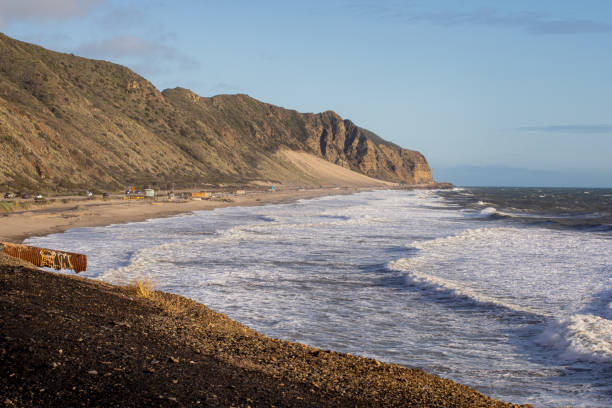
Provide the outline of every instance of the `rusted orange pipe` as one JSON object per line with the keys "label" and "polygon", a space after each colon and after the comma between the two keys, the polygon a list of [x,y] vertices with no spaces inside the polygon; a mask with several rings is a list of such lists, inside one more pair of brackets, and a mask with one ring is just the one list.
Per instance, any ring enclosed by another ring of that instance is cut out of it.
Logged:
{"label": "rusted orange pipe", "polygon": [[62,269],[70,269],[78,273],[86,270],[87,264],[87,259],[86,255],[49,249],[5,242],[0,242],[0,245],[4,246],[4,252],[8,255],[27,261],[39,267],[50,267],[57,270]]}

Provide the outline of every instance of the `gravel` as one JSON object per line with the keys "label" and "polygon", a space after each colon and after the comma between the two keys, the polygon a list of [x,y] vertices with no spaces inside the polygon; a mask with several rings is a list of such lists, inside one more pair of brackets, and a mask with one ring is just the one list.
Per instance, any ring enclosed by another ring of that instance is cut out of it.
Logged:
{"label": "gravel", "polygon": [[119,287],[91,280],[38,270],[0,255],[0,404],[10,407],[98,406],[103,407],[261,406],[290,407],[314,406],[491,407],[517,406],[494,400],[466,386],[432,375],[420,370],[266,337],[198,303],[176,295],[156,292],[149,298],[138,296],[134,288]]}

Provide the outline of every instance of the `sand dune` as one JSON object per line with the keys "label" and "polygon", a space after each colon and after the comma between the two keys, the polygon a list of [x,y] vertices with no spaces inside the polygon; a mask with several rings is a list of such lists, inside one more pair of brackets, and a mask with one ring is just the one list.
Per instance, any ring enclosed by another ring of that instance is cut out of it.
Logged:
{"label": "sand dune", "polygon": [[[329,187],[342,186],[362,187],[383,186],[392,186],[396,184],[380,180],[369,177],[338,165],[334,164],[314,155],[308,153],[282,149],[276,155],[281,159],[290,163],[294,168],[293,178],[298,179],[295,173],[302,174],[304,179],[312,180],[312,185],[320,185]],[[285,183],[292,183],[292,173],[282,174],[281,177]],[[299,183],[295,180],[294,183]]]}

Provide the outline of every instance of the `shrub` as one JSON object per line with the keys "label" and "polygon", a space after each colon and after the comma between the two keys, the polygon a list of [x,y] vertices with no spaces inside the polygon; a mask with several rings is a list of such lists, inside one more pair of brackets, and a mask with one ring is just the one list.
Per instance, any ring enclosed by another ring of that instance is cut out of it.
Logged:
{"label": "shrub", "polygon": [[154,297],[155,291],[155,286],[154,282],[150,279],[141,277],[136,279],[131,286],[135,292],[136,295],[143,298],[150,299]]}
{"label": "shrub", "polygon": [[180,313],[185,311],[185,307],[182,303],[181,297],[174,295],[161,292],[155,290],[156,285],[151,278],[144,277],[140,277],[135,279],[131,284],[127,286],[128,291],[139,297],[150,300],[167,312],[170,313]]}

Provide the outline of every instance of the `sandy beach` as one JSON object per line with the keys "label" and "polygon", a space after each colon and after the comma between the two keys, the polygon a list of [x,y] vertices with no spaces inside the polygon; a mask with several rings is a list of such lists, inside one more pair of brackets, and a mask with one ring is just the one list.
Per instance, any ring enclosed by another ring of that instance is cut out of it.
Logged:
{"label": "sandy beach", "polygon": [[124,200],[118,195],[108,200],[96,199],[90,200],[82,199],[69,201],[65,203],[60,200],[44,205],[33,205],[25,210],[19,210],[8,213],[0,214],[0,241],[6,241],[20,243],[28,237],[46,235],[65,231],[72,228],[99,226],[122,223],[141,221],[152,218],[166,217],[183,213],[233,206],[251,206],[289,202],[297,200],[337,194],[350,194],[358,191],[372,189],[365,187],[348,187],[344,188],[327,188],[292,190],[281,190],[273,192],[251,191],[244,195],[236,195],[217,200],[160,201],[136,200],[130,201]]}
{"label": "sandy beach", "polygon": [[[291,163],[297,169],[312,178],[320,188],[303,188],[286,185],[277,185],[275,191],[263,190],[262,186],[268,188],[271,182],[259,182],[259,188],[246,189],[244,195],[235,195],[209,200],[182,200],[168,201],[163,199],[166,192],[157,192],[158,198],[154,200],[125,200],[123,194],[114,194],[104,201],[99,194],[94,200],[83,197],[55,197],[46,204],[38,204],[31,200],[17,201],[26,204],[27,208],[17,208],[13,211],[3,213],[0,206],[0,240],[18,243],[31,236],[41,236],[64,231],[73,228],[97,226],[139,221],[201,210],[205,210],[233,206],[249,206],[280,203],[329,195],[348,194],[366,190],[396,188],[396,184],[372,178],[326,161],[321,158],[301,152],[293,152],[285,149],[276,153]],[[417,185],[416,188],[423,188],[429,185]]]}

